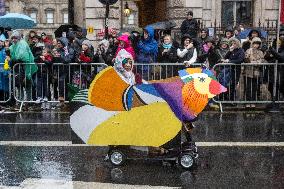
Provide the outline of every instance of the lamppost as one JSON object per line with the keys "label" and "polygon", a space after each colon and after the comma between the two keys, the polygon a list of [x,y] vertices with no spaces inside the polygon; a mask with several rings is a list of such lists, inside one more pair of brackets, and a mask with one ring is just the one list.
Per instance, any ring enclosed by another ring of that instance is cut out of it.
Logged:
{"label": "lamppost", "polygon": [[108,31],[109,21],[109,17],[110,5],[111,5],[115,4],[118,0],[99,0],[99,2],[100,2],[105,5],[106,5],[105,21],[105,39],[108,39]]}

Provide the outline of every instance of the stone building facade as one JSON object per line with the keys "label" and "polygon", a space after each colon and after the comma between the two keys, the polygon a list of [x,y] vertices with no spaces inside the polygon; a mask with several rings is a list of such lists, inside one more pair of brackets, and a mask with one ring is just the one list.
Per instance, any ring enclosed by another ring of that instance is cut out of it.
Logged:
{"label": "stone building facade", "polygon": [[34,29],[39,31],[40,32],[45,32],[48,34],[52,35],[55,29],[59,27],[61,25],[65,23],[68,23],[68,0],[7,0],[5,1],[6,7],[6,12],[13,12],[26,14],[36,21],[37,25],[38,26]]}
{"label": "stone building facade", "polygon": [[[258,26],[258,23],[264,23],[268,20],[275,22],[278,18],[279,0],[118,0],[117,3],[111,6],[110,13],[109,26],[118,29],[129,27],[133,28],[138,27],[143,27],[149,24],[160,21],[169,20],[173,21],[177,24],[176,31],[180,27],[181,23],[186,17],[186,13],[191,9],[194,13],[194,17],[200,20],[207,27],[213,25],[222,26],[243,24],[251,26]],[[37,22],[37,30],[44,31],[51,34],[60,24],[68,23],[68,0],[6,0],[6,11],[22,13],[29,15]],[[105,6],[100,3],[99,0],[74,0],[75,8],[75,24],[88,28],[90,27],[95,29],[95,33],[89,33],[89,39],[96,40],[96,34],[99,30],[104,28]],[[128,18],[122,13],[126,2],[129,4],[129,7],[132,11]]]}
{"label": "stone building facade", "polygon": [[[186,13],[191,9],[194,13],[194,17],[200,20],[207,28],[214,24],[224,27],[228,25],[234,26],[239,24],[243,24],[247,26],[258,26],[259,22],[264,23],[269,20],[275,23],[278,18],[279,0],[129,0],[127,1],[132,12],[129,18],[123,15],[123,8],[125,4],[126,0],[119,0],[116,4],[111,6],[110,17],[109,23],[110,27],[119,29],[125,27],[143,27],[148,24],[159,21],[168,20],[174,21],[177,25],[176,30],[180,27],[181,23],[186,17]],[[95,31],[104,28],[105,7],[97,0],[85,0],[84,17],[84,23],[86,27],[94,27]],[[91,35],[88,37],[95,39],[95,35]]]}

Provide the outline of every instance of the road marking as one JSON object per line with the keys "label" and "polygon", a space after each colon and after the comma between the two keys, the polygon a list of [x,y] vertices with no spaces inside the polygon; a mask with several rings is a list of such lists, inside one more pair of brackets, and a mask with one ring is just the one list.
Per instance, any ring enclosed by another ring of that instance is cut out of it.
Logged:
{"label": "road marking", "polygon": [[[177,189],[178,187],[155,186],[143,185],[137,185],[117,184],[106,183],[90,182],[85,182],[75,181],[63,180],[43,179],[26,179],[19,187],[15,187],[12,189],[26,189],[30,188],[43,189],[64,189],[81,188],[85,188],[85,189],[89,188],[110,189]],[[7,189],[10,189],[10,187],[7,187]],[[0,188],[2,189],[2,185]],[[4,189],[6,189],[5,186]]]}
{"label": "road marking", "polygon": [[0,125],[70,125],[70,123],[0,123]]}
{"label": "road marking", "polygon": [[[86,147],[91,145],[83,144],[74,144],[73,145],[71,141],[0,141],[0,146],[17,146],[36,147],[82,147]],[[284,142],[196,142],[197,147],[284,147]]]}
{"label": "road marking", "polygon": [[200,147],[284,147],[284,142],[196,142],[196,145]]}

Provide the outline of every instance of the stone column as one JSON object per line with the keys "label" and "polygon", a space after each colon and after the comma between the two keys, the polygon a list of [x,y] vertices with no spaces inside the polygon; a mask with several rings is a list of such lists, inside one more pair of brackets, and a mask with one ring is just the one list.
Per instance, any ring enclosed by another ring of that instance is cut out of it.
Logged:
{"label": "stone column", "polygon": [[86,27],[85,18],[85,13],[84,15],[85,7],[85,0],[75,0],[74,3],[74,24],[75,24],[82,27]]}
{"label": "stone column", "polygon": [[176,29],[179,29],[183,20],[186,18],[187,14],[187,12],[191,9],[186,8],[186,0],[168,0],[168,5],[167,3],[168,9],[168,19],[175,22],[177,24]]}
{"label": "stone column", "polygon": [[216,9],[215,15],[217,26],[220,24],[221,24],[221,18],[222,20],[221,16],[222,17],[221,13],[222,15],[222,0],[215,0],[216,4],[215,5],[215,11]]}
{"label": "stone column", "polygon": [[[106,9],[104,5],[99,2],[99,0],[85,0],[85,25],[88,29],[88,27],[93,27],[95,30],[94,34],[88,35],[88,38],[92,40],[100,40],[96,38],[96,35],[99,30],[104,29],[104,25],[105,13]],[[120,18],[121,16],[120,1],[118,1],[118,2],[110,7],[109,22],[109,28],[113,28],[120,29],[121,22]]]}

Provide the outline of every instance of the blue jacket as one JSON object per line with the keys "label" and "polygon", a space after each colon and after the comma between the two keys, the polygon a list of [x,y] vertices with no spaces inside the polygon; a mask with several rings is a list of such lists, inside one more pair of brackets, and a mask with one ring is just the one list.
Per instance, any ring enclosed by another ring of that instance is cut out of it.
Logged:
{"label": "blue jacket", "polygon": [[0,91],[8,92],[9,88],[9,72],[11,71],[4,70],[4,61],[5,63],[6,55],[5,48],[2,48],[0,51]]}
{"label": "blue jacket", "polygon": [[156,40],[154,38],[154,28],[150,26],[148,26],[143,30],[145,30],[148,32],[149,36],[147,39],[143,39],[139,41],[138,46],[138,50],[139,52],[137,58],[137,62],[140,63],[151,63],[156,62],[157,57],[158,53],[158,44]]}

